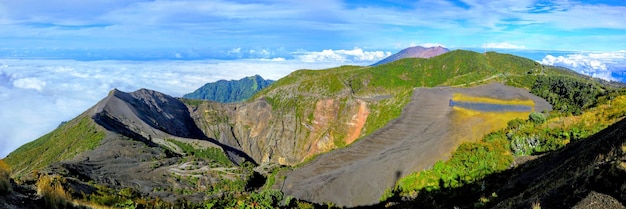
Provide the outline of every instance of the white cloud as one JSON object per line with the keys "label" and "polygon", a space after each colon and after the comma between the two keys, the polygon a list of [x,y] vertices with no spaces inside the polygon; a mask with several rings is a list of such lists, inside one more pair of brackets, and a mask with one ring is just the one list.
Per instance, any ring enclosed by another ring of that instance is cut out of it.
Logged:
{"label": "white cloud", "polygon": [[523,49],[527,48],[523,45],[516,45],[506,42],[501,42],[497,43],[486,43],[481,46],[482,48],[495,49]]}
{"label": "white cloud", "polygon": [[41,92],[46,85],[46,82],[37,78],[33,78],[29,77],[30,78],[23,78],[17,79],[14,81],[13,82],[13,86],[15,87],[27,89],[34,89]]}
{"label": "white cloud", "polygon": [[367,62],[378,61],[386,57],[391,55],[391,52],[377,51],[364,51],[360,48],[355,48],[351,50],[334,50],[330,49],[324,50],[320,52],[301,52],[295,55],[296,58],[304,62],[338,62],[342,63],[349,62]]}
{"label": "white cloud", "polygon": [[419,44],[419,46],[426,47],[426,48],[435,47],[444,47],[445,49],[445,45],[438,43],[421,43],[423,44]]}
{"label": "white cloud", "polygon": [[583,74],[607,80],[619,80],[613,76],[613,73],[620,73],[624,69],[619,69],[615,66],[626,64],[626,51],[618,51],[614,52],[586,53],[571,54],[563,56],[559,56],[547,55],[539,62],[546,65],[566,67]]}
{"label": "white cloud", "polygon": [[33,140],[54,129],[63,121],[70,120],[87,109],[106,96],[111,89],[117,88],[123,91],[134,91],[140,88],[153,89],[177,97],[192,91],[206,83],[223,79],[230,80],[258,74],[267,79],[277,80],[297,69],[321,69],[333,67],[347,63],[327,62],[304,62],[297,60],[287,60],[283,58],[272,59],[220,61],[212,60],[184,61],[83,61],[61,60],[0,60],[0,153],[0,159],[26,142]]}

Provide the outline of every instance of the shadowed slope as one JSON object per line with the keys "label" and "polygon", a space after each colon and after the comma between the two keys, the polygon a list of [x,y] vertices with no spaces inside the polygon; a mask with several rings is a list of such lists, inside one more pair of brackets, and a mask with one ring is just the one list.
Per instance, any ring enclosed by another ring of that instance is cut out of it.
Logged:
{"label": "shadowed slope", "polygon": [[[152,90],[143,89],[130,93],[126,93],[115,89],[110,92],[110,95],[97,104],[93,110],[94,112],[93,119],[100,125],[112,131],[124,134],[128,134],[137,130],[141,130],[137,134],[146,139],[150,139],[153,137],[165,138],[169,135],[187,138],[204,139],[206,138],[192,120],[186,107],[183,103],[172,97]],[[116,125],[114,122],[121,123]]]}
{"label": "shadowed slope", "polygon": [[207,137],[197,126],[191,117],[186,105],[180,101],[172,97],[159,92],[143,89],[130,93],[121,92],[115,89],[111,91],[110,95],[97,104],[93,110],[93,119],[100,125],[111,131],[122,134],[137,140],[141,140],[149,144],[157,143],[168,146],[164,139],[180,138],[197,139],[207,141],[206,146],[221,147],[233,161],[238,164],[244,161],[255,162],[248,155],[241,151],[230,146],[222,144],[215,140]]}

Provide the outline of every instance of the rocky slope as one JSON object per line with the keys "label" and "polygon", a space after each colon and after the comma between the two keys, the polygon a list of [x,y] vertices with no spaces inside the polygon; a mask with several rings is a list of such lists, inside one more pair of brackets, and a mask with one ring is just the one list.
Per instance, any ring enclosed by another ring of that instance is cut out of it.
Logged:
{"label": "rocky slope", "polygon": [[420,46],[414,46],[416,47],[411,47],[401,50],[401,51],[373,64],[372,66],[380,65],[391,62],[401,59],[406,58],[429,58],[434,57],[440,55],[449,51],[449,50],[445,48],[440,46],[434,47],[428,47],[428,48]]}
{"label": "rocky slope", "polygon": [[257,75],[235,80],[228,81],[224,80],[220,80],[216,82],[206,84],[191,93],[183,95],[183,98],[208,100],[226,103],[246,101],[246,100],[262,89],[268,86],[274,82],[273,80],[267,80],[258,75]]}
{"label": "rocky slope", "polygon": [[192,119],[186,105],[177,99],[159,92],[145,89],[143,89],[130,93],[125,93],[114,89],[108,96],[96,105],[93,109],[92,117],[94,121],[106,129],[115,133],[119,133],[136,140],[145,141],[161,144],[167,146],[164,139],[178,139],[176,138],[201,140],[211,142],[209,143],[203,143],[205,148],[213,143],[215,147],[219,147],[225,150],[226,152],[233,161],[239,163],[246,159],[251,160],[248,156],[240,151],[229,146],[221,144],[205,136]]}

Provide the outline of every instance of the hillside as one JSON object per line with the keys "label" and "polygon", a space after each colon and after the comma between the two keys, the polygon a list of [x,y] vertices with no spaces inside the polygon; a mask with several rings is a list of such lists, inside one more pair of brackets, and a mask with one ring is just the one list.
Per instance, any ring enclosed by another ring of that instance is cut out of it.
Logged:
{"label": "hillside", "polygon": [[[429,59],[409,58],[376,66],[344,66],[323,70],[298,70],[263,89],[245,102],[227,104],[216,102],[172,97],[155,91],[144,89],[128,93],[115,90],[93,107],[58,129],[12,152],[5,160],[13,170],[12,177],[28,185],[48,176],[58,177],[73,199],[89,200],[100,205],[114,206],[122,201],[141,206],[157,200],[172,204],[229,205],[266,203],[274,207],[288,195],[298,198],[287,205],[295,207],[332,202],[341,206],[361,206],[378,202],[382,193],[386,196],[413,194],[424,186],[399,184],[394,188],[405,188],[389,194],[395,182],[408,182],[419,170],[449,165],[441,162],[447,159],[455,163],[461,150],[476,150],[482,162],[488,162],[476,172],[471,171],[461,185],[466,185],[489,174],[507,169],[514,157],[556,150],[566,145],[565,140],[554,142],[552,132],[531,132],[544,129],[520,128],[511,137],[498,131],[509,126],[508,120],[521,121],[531,116],[537,121],[546,115],[530,112],[550,110],[547,100],[560,109],[550,113],[550,120],[580,118],[593,110],[604,119],[596,124],[569,127],[569,122],[555,123],[549,127],[567,132],[567,142],[599,131],[624,115],[622,109],[592,109],[600,105],[606,105],[623,94],[567,70],[541,65],[529,59],[491,52],[483,54],[469,51],[456,50]],[[320,186],[318,182],[326,182],[330,179],[342,187]],[[556,91],[560,85],[578,86],[567,91]],[[504,111],[487,111],[476,106],[494,108],[506,107]],[[533,144],[537,137],[522,134],[541,135],[539,148]],[[545,98],[538,98],[528,92],[545,92]],[[499,139],[483,141],[495,132]],[[355,191],[369,190],[362,196],[355,196]],[[425,151],[417,157],[411,150]],[[129,190],[130,194],[115,193],[119,190]],[[435,172],[433,180],[443,176]],[[458,180],[451,179],[455,186],[459,186]],[[381,183],[364,185],[364,181]],[[569,131],[576,127],[578,132]]]}
{"label": "hillside", "polygon": [[430,47],[428,48],[420,46],[414,46],[416,47],[411,47],[401,50],[401,51],[373,64],[372,66],[375,66],[395,61],[400,59],[407,58],[429,58],[434,57],[440,55],[449,51],[449,50],[445,48],[440,46],[434,47]]}
{"label": "hillside", "polygon": [[262,89],[268,86],[274,82],[273,80],[264,80],[260,75],[256,75],[236,80],[220,80],[216,82],[206,84],[191,93],[183,95],[183,98],[194,99],[208,100],[226,103],[239,102],[246,100]]}

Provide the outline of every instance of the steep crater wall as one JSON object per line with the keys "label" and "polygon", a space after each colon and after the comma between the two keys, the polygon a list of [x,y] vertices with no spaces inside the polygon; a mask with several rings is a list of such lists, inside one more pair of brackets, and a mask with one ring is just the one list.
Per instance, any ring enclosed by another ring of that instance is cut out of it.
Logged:
{"label": "steep crater wall", "polygon": [[209,102],[189,106],[192,117],[207,137],[216,139],[221,143],[241,150],[249,155],[256,163],[271,162],[287,165],[295,165],[312,156],[329,151],[338,147],[345,146],[353,142],[362,135],[362,131],[368,116],[369,110],[366,102],[359,99],[333,99],[327,98],[312,102],[311,106],[299,111],[293,109],[287,110],[274,110],[268,101],[264,99],[258,99],[248,103],[228,104]]}

